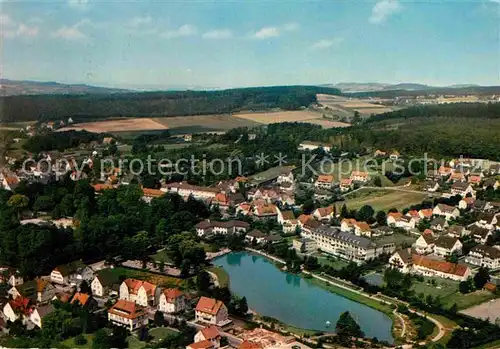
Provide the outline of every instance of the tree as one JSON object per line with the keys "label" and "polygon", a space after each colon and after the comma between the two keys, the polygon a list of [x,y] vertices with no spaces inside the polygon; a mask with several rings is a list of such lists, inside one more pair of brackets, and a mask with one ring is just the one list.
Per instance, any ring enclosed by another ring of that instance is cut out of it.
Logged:
{"label": "tree", "polygon": [[87,344],[87,340],[81,333],[74,338],[74,343],[77,345],[82,346],[86,344]]}
{"label": "tree", "polygon": [[27,207],[29,203],[29,199],[27,196],[20,194],[14,194],[9,198],[8,203],[7,201],[8,206],[13,207],[19,216],[22,210]]}
{"label": "tree", "polygon": [[484,267],[480,267],[477,273],[474,275],[473,279],[475,288],[479,290],[483,288],[486,283],[490,280],[490,277],[488,269]]}
{"label": "tree", "polygon": [[203,292],[207,292],[210,288],[212,285],[212,281],[210,276],[208,272],[204,271],[203,271],[198,274],[198,275],[196,279],[196,286],[198,291]]}
{"label": "tree", "polygon": [[374,209],[369,205],[363,205],[356,213],[356,217],[355,215],[356,220],[361,221],[370,221],[372,218],[374,214]]}
{"label": "tree", "polygon": [[163,314],[161,311],[157,310],[154,315],[154,322],[156,325],[156,326],[160,327],[164,326],[165,322],[165,319]]}
{"label": "tree", "polygon": [[346,204],[343,204],[341,208],[340,217],[341,218],[346,218],[348,215],[348,210]]}
{"label": "tree", "polygon": [[374,185],[378,187],[382,187],[382,182],[380,176],[378,176],[374,178]]}
{"label": "tree", "polygon": [[86,280],[83,280],[81,284],[80,285],[80,292],[83,293],[91,295],[92,293],[92,292],[91,288]]}
{"label": "tree", "polygon": [[365,336],[359,325],[352,317],[348,310],[341,314],[336,324],[336,334],[345,341],[348,341],[352,337],[361,338]]}
{"label": "tree", "polygon": [[248,311],[248,305],[246,297],[242,297],[239,301],[239,311],[242,315],[246,315]]}
{"label": "tree", "polygon": [[387,216],[385,212],[383,211],[378,211],[375,218],[378,224],[381,225],[385,225],[387,221]]}
{"label": "tree", "polygon": [[446,261],[453,263],[458,263],[458,255],[455,250],[454,252],[450,253],[452,254],[446,256]]}

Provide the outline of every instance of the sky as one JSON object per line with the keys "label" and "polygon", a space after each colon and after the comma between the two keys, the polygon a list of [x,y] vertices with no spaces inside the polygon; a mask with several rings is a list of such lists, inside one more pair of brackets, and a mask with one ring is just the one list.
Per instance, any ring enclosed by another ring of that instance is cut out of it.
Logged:
{"label": "sky", "polygon": [[272,85],[315,84],[346,82],[382,82],[389,83],[412,82],[443,86],[457,84],[500,85],[500,0],[449,1],[355,0],[317,1],[211,0],[116,1],[108,0],[26,1],[0,0],[1,42],[1,72],[4,79],[54,81],[65,83],[81,83],[122,88],[217,88]]}

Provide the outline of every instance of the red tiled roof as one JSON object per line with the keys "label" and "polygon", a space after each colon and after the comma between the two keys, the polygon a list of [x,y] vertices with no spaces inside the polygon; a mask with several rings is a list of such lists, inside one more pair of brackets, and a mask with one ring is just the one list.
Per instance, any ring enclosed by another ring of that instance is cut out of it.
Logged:
{"label": "red tiled roof", "polygon": [[326,183],[332,183],[334,180],[334,176],[332,175],[319,175],[317,181],[317,182]]}
{"label": "red tiled roof", "polygon": [[218,337],[222,335],[220,333],[216,326],[211,326],[209,327],[203,328],[201,331],[203,335],[206,340],[210,340]]}
{"label": "red tiled roof", "polygon": [[392,217],[396,220],[398,220],[402,217],[402,213],[398,212],[390,212],[388,215],[388,217]]}
{"label": "red tiled roof", "polygon": [[96,192],[102,191],[105,190],[113,189],[114,187],[112,185],[108,184],[103,184],[100,183],[92,185],[92,186]]}
{"label": "red tiled roof", "polygon": [[261,344],[247,340],[245,340],[239,345],[238,349],[261,349],[263,348]]}
{"label": "red tiled roof", "polygon": [[202,312],[205,313],[212,315],[216,315],[219,311],[223,304],[221,301],[211,298],[205,297],[201,297],[198,302],[196,307],[196,311]]}
{"label": "red tiled roof", "polygon": [[421,209],[419,212],[422,216],[427,217],[432,217],[433,213],[433,209],[429,208],[430,209]]}
{"label": "red tiled roof", "polygon": [[165,195],[165,192],[162,191],[158,189],[144,188],[143,189],[142,187],[143,195],[147,197],[151,197],[156,198]]}
{"label": "red tiled roof", "polygon": [[343,186],[350,186],[352,184],[352,180],[349,178],[343,178],[342,180],[341,178],[340,185]]}
{"label": "red tiled roof", "polygon": [[73,297],[71,301],[71,304],[73,304],[77,302],[78,301],[82,306],[86,304],[88,301],[90,297],[88,294],[77,292]]}
{"label": "red tiled roof", "polygon": [[167,300],[167,302],[171,303],[177,298],[183,296],[183,292],[176,288],[174,288],[164,289],[163,293],[165,296]]}
{"label": "red tiled roof", "polygon": [[466,265],[462,264],[451,263],[449,262],[437,260],[414,254],[412,257],[412,261],[414,265],[418,265],[429,269],[445,273],[447,274],[451,274],[459,276],[464,276],[468,268]]}
{"label": "red tiled roof", "polygon": [[354,177],[367,177],[369,176],[368,172],[354,171],[351,174],[351,178]]}
{"label": "red tiled roof", "polygon": [[206,349],[213,348],[216,346],[209,340],[204,340],[202,341],[196,342],[188,345],[189,348],[194,349]]}
{"label": "red tiled roof", "polygon": [[145,281],[134,279],[129,278],[129,279],[124,280],[124,282],[127,286],[130,293],[134,294],[138,294],[137,293],[141,287],[144,287],[148,295],[153,295],[155,291],[156,287],[157,286],[153,284],[146,281]]}
{"label": "red tiled roof", "polygon": [[142,307],[138,306],[133,302],[121,299],[120,298],[107,312],[113,314],[129,319],[134,319],[145,314]]}
{"label": "red tiled roof", "polygon": [[312,215],[308,215],[302,214],[298,217],[298,221],[299,220],[301,224],[305,224],[308,221],[312,219],[313,219]]}

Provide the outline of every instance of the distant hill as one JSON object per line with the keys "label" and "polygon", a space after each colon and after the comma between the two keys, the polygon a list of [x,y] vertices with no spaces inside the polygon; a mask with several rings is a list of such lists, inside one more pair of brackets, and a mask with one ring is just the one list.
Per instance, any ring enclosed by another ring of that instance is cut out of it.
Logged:
{"label": "distant hill", "polygon": [[483,86],[472,84],[460,84],[448,86],[434,86],[416,83],[400,83],[396,84],[380,83],[368,82],[364,83],[346,82],[331,84],[324,84],[318,86],[327,87],[338,88],[344,93],[378,92],[385,91],[416,91],[439,90],[448,90],[470,88],[479,88]]}
{"label": "distant hill", "polygon": [[91,93],[96,94],[109,94],[130,92],[130,90],[122,89],[100,87],[82,84],[63,84],[55,82],[21,81],[5,79],[0,79],[0,96],[32,95],[47,94],[87,94]]}
{"label": "distant hill", "polygon": [[307,106],[317,101],[316,94],[323,94],[340,95],[340,90],[331,88],[312,86],[273,86],[210,91],[170,91],[148,92],[135,92],[108,94],[91,93],[87,94],[60,94],[24,95],[0,97],[0,121],[9,122],[64,119],[71,117],[76,121],[122,116],[129,117],[150,117],[219,114],[231,113],[244,110],[267,110],[273,108],[279,108],[283,110],[297,110]]}

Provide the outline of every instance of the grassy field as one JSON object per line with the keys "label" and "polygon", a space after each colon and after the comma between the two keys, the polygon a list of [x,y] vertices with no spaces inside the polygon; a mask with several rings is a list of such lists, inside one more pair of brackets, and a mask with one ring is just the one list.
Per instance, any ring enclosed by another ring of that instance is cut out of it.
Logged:
{"label": "grassy field", "polygon": [[318,256],[317,256],[319,263],[323,265],[328,265],[337,270],[339,270],[348,265],[348,262],[340,259],[336,259],[331,257],[327,257],[320,255]]}
{"label": "grassy field", "polygon": [[155,254],[149,256],[154,260],[158,262],[162,261],[166,263],[170,263],[171,262],[170,258],[167,253],[165,249]]}
{"label": "grassy field", "polygon": [[130,269],[121,267],[116,267],[110,270],[117,275],[127,278],[132,278],[149,281],[159,286],[168,287],[177,287],[182,289],[186,287],[186,280],[152,273],[139,270]]}
{"label": "grassy field", "polygon": [[278,167],[273,167],[265,171],[258,173],[250,177],[252,184],[259,184],[270,180],[277,177],[282,171],[289,170],[293,169],[293,166],[276,166]]}
{"label": "grassy field", "polygon": [[[458,282],[450,280],[439,278],[435,278],[425,277],[423,282],[418,281],[414,280],[412,288],[417,294],[422,293],[426,295],[431,295],[434,297],[438,297],[442,298],[456,294],[458,290]],[[435,285],[431,284],[431,280],[435,280]]]}
{"label": "grassy field", "polygon": [[349,124],[330,120],[324,119],[321,113],[309,110],[302,110],[300,111],[278,111],[270,112],[248,113],[240,113],[232,115],[236,118],[250,120],[262,124],[266,124],[286,122],[308,122],[320,125],[324,128],[341,127],[349,126]]}
{"label": "grassy field", "polygon": [[105,132],[113,132],[136,131],[162,130],[166,130],[168,127],[150,118],[119,118],[100,121],[80,123],[69,127],[65,127],[58,130],[55,132],[61,132],[71,130],[86,130],[90,132],[100,133]]}
{"label": "grassy field", "polygon": [[406,235],[399,233],[393,233],[395,234],[380,237],[375,239],[376,242],[382,244],[391,243],[391,242],[395,243],[396,247],[398,248],[403,246],[407,246],[412,244],[416,241],[416,237],[414,237]]}
{"label": "grassy field", "polygon": [[477,291],[467,294],[462,294],[458,292],[455,294],[445,297],[441,299],[442,303],[446,306],[452,306],[455,302],[457,305],[459,310],[466,309],[477,305],[490,300],[498,298],[498,296],[488,291],[482,290]]}
{"label": "grassy field", "polygon": [[387,211],[392,208],[400,210],[413,205],[421,203],[427,196],[427,194],[403,192],[399,191],[379,190],[362,189],[346,197],[345,203],[349,209],[358,209],[366,204],[372,206],[375,211],[384,210],[382,211]]}
{"label": "grassy field", "polygon": [[213,273],[216,275],[219,282],[219,286],[223,287],[225,286],[229,286],[230,281],[229,276],[225,270],[223,268],[214,266],[214,267],[209,268],[208,271]]}

